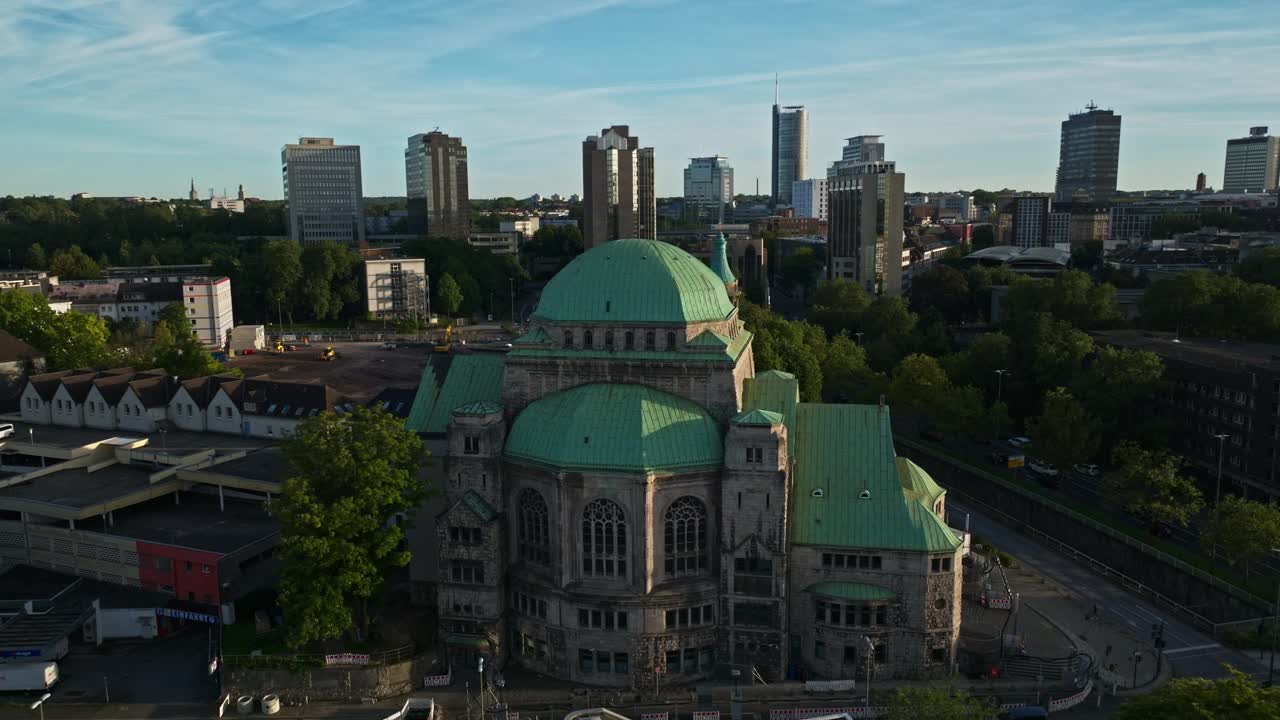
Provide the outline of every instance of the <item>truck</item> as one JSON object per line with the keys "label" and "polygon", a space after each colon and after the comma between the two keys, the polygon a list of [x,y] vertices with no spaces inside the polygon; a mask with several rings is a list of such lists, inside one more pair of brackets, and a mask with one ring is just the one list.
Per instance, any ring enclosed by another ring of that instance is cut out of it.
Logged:
{"label": "truck", "polygon": [[48,690],[60,679],[57,662],[14,662],[12,663],[0,663],[0,691],[17,691]]}

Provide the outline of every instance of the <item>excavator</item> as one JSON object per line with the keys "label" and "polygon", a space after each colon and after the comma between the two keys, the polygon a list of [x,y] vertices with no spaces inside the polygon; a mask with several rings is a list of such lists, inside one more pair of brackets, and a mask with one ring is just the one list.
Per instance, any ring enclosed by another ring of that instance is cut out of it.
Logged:
{"label": "excavator", "polygon": [[433,346],[433,352],[442,353],[450,353],[452,345],[451,341],[452,331],[452,326],[450,325],[445,328],[442,342],[438,343]]}
{"label": "excavator", "polygon": [[335,349],[331,346],[327,346],[322,351],[319,358],[323,361],[331,361],[337,359],[338,355]]}

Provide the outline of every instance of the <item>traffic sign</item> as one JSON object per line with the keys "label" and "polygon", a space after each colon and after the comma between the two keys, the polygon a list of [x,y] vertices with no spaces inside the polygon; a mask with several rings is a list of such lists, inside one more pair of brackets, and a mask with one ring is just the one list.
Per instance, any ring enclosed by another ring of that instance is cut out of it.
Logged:
{"label": "traffic sign", "polygon": [[1007,468],[1019,468],[1025,466],[1025,455],[1011,455],[1008,457],[1007,464]]}

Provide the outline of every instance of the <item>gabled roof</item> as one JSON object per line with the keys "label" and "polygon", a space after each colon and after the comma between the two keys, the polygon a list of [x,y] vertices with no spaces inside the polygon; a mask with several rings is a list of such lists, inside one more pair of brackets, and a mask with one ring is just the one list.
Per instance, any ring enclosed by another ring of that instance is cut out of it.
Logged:
{"label": "gabled roof", "polygon": [[408,417],[416,396],[416,388],[389,387],[384,389],[366,404],[370,407],[379,408],[392,415],[403,419]]}
{"label": "gabled roof", "polygon": [[734,416],[730,421],[732,424],[746,426],[771,426],[783,424],[784,418],[780,413],[757,409],[744,411]]}
{"label": "gabled roof", "polygon": [[731,343],[731,339],[713,330],[707,329],[688,342],[686,346],[698,348],[704,347],[708,348],[721,349],[727,348]]}
{"label": "gabled roof", "polygon": [[503,406],[498,403],[487,401],[472,401],[456,408],[451,411],[451,414],[457,416],[484,416],[502,412]]}
{"label": "gabled roof", "polygon": [[242,378],[229,377],[219,380],[218,387],[213,393],[215,398],[219,389],[226,394],[228,398],[237,409],[241,408],[242,403],[241,392],[244,380]]}
{"label": "gabled roof", "polygon": [[[339,402],[337,391],[324,384],[277,380],[262,376],[244,380],[239,389],[241,412],[250,415],[286,418],[299,420],[335,409]],[[248,410],[248,403],[253,403],[253,410]]]}
{"label": "gabled roof", "polygon": [[794,511],[791,523],[791,542],[802,545],[930,552],[950,552],[962,541],[919,498],[906,491],[899,476],[887,406],[800,403],[796,409],[794,464]]}
{"label": "gabled roof", "polygon": [[908,458],[898,457],[896,463],[901,485],[908,496],[913,498],[932,507],[937,500],[945,494],[944,490],[921,468]]}
{"label": "gabled roof", "polygon": [[94,375],[80,375],[78,376],[72,376],[62,379],[61,386],[74,402],[78,404],[83,403],[93,385]]}
{"label": "gabled roof", "polygon": [[552,340],[549,335],[545,332],[541,326],[534,326],[531,330],[513,341],[513,344],[550,344]]}
{"label": "gabled roof", "polygon": [[129,387],[131,375],[116,375],[118,376],[101,377],[94,380],[93,384],[107,405],[116,406]]}
{"label": "gabled roof", "polygon": [[743,408],[767,410],[781,415],[788,431],[788,448],[793,450],[795,446],[795,426],[796,408],[799,401],[799,385],[794,375],[776,370],[768,370],[746,379],[743,385]]}
{"label": "gabled roof", "polygon": [[206,408],[215,395],[220,385],[221,378],[217,376],[208,376],[206,377],[194,378],[182,381],[181,386],[191,398],[197,407]]}
{"label": "gabled roof", "polygon": [[7,363],[31,360],[45,357],[44,353],[18,338],[5,331],[0,330],[0,363]]}
{"label": "gabled roof", "polygon": [[158,407],[167,405],[176,389],[177,385],[169,376],[145,376],[140,379],[131,380],[128,384],[145,408]]}
{"label": "gabled roof", "polygon": [[52,400],[63,378],[84,373],[84,371],[65,371],[60,371],[31,376],[27,377],[27,385],[31,387],[41,399],[47,402]]}
{"label": "gabled roof", "polygon": [[406,422],[406,429],[425,434],[442,434],[446,432],[453,409],[474,401],[501,402],[504,371],[504,357],[499,354],[455,354],[439,362],[429,361],[423,373],[413,407]]}
{"label": "gabled roof", "polygon": [[491,521],[497,517],[497,512],[483,497],[473,490],[469,490],[461,497],[460,502],[468,507],[485,522]]}
{"label": "gabled roof", "polygon": [[506,440],[504,456],[515,461],[558,470],[597,470],[627,472],[683,471],[722,466],[723,442],[719,424],[701,407],[691,401],[643,385],[598,383],[583,385],[547,395],[528,405],[515,419]]}

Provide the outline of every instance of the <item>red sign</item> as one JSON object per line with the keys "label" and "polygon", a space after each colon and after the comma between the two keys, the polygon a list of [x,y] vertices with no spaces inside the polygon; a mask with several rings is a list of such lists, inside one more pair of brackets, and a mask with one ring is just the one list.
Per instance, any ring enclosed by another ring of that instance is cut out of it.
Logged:
{"label": "red sign", "polygon": [[665,669],[661,666],[655,666],[654,669],[654,673],[657,674],[663,674]]}

